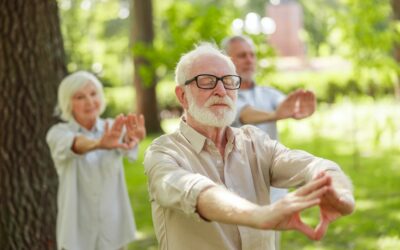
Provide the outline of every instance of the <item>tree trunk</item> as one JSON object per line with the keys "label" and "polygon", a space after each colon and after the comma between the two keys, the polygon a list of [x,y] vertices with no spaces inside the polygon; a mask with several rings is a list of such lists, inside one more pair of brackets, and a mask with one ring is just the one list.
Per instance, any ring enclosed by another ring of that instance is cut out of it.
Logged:
{"label": "tree trunk", "polygon": [[[144,114],[146,121],[146,128],[148,133],[153,133],[161,131],[159,114],[158,111],[156,93],[156,78],[155,73],[152,69],[148,60],[141,56],[134,54],[134,84],[136,91],[136,106],[137,113],[141,113]],[[154,37],[152,10],[152,0],[134,0],[133,2],[132,15],[133,13],[132,22],[132,43],[137,44],[139,43],[151,48]],[[150,73],[150,77],[145,77],[141,72],[141,68],[146,68]],[[145,82],[146,80],[151,82]]]}
{"label": "tree trunk", "polygon": [[[393,16],[394,20],[399,22],[400,20],[400,0],[392,0],[391,3],[393,12]],[[398,75],[397,80],[397,84],[396,82],[394,88],[395,92],[395,96],[397,100],[400,100],[400,75]],[[397,42],[395,43],[394,52],[394,56],[397,62],[400,63],[400,46],[399,42]]]}
{"label": "tree trunk", "polygon": [[0,151],[0,248],[5,250],[12,249],[56,249],[55,237],[57,177],[45,139],[45,135],[53,120],[53,109],[56,103],[56,96],[58,83],[66,73],[64,50],[60,31],[57,5],[56,0],[0,0]]}

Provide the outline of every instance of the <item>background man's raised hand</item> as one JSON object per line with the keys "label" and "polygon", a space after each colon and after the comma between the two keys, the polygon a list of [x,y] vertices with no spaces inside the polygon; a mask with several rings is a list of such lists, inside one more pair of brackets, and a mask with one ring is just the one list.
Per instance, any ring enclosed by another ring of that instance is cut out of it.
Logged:
{"label": "background man's raised hand", "polygon": [[306,118],[312,115],[316,108],[316,97],[312,91],[304,90],[296,90],[288,95],[284,101],[280,104],[275,112],[276,120],[279,120],[288,118],[301,119]]}

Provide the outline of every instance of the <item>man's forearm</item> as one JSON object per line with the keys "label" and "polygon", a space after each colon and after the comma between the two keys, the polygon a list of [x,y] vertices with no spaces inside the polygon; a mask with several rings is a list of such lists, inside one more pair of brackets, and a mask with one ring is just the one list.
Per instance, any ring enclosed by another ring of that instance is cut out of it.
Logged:
{"label": "man's forearm", "polygon": [[272,111],[273,112],[269,112],[261,110],[248,106],[241,111],[240,116],[240,122],[244,124],[255,124],[267,122],[276,121],[277,120],[276,113]]}
{"label": "man's forearm", "polygon": [[258,207],[258,205],[252,203],[247,200],[240,197],[222,187],[218,186],[214,186],[208,188],[201,192],[198,198],[197,207],[197,212],[204,218],[211,221],[215,221],[223,223],[244,225],[253,227],[257,226],[255,222],[251,220],[252,216],[251,215]]}

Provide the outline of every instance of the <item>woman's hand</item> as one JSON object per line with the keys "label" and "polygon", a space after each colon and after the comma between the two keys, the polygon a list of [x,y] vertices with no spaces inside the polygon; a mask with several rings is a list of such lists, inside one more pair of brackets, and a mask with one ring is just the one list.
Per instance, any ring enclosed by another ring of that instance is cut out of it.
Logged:
{"label": "woman's hand", "polygon": [[137,145],[139,142],[145,138],[146,134],[145,122],[144,117],[142,114],[138,115],[134,114],[128,114],[125,121],[126,131],[126,133],[124,137],[124,141],[128,148],[130,149]]}
{"label": "woman's hand", "polygon": [[116,148],[127,149],[129,148],[127,144],[125,143],[121,143],[120,140],[123,129],[123,127],[127,118],[121,114],[116,117],[116,118],[111,128],[109,128],[109,124],[106,120],[103,136],[100,139],[98,143],[98,148],[105,149],[114,149]]}

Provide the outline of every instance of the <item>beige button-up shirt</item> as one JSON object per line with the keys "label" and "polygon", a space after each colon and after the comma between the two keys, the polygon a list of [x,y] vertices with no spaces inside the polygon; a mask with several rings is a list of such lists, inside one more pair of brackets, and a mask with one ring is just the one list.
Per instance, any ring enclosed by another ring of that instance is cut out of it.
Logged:
{"label": "beige button-up shirt", "polygon": [[224,159],[212,141],[203,136],[181,120],[179,129],[174,133],[162,136],[155,140],[146,152],[144,163],[146,173],[149,179],[149,191],[152,207],[153,222],[160,249],[177,250],[221,250],[226,249],[261,250],[274,250],[274,235],[272,231],[252,229],[248,227],[205,221],[196,213],[196,204],[199,193],[209,186],[221,185],[240,196],[254,203],[261,205],[269,204],[269,186],[273,186],[285,188],[300,186],[306,183],[320,170],[341,171],[338,165],[330,161],[313,156],[303,151],[288,149],[278,142],[270,139],[267,134],[253,126],[244,126],[240,128],[227,128],[227,141]]}

